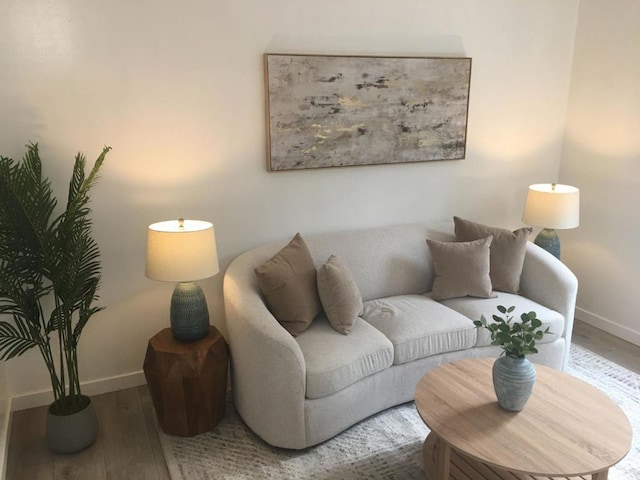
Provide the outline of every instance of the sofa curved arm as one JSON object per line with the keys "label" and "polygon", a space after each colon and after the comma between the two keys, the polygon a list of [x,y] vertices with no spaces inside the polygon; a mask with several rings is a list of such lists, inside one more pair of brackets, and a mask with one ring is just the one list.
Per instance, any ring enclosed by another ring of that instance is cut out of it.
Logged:
{"label": "sofa curved arm", "polygon": [[297,342],[277,321],[266,307],[258,288],[252,263],[254,257],[248,258],[245,253],[233,261],[225,274],[223,288],[226,322],[231,355],[234,403],[243,419],[251,429],[257,432],[269,443],[289,448],[297,448],[306,444],[304,402],[306,386],[306,363]]}
{"label": "sofa curved arm", "polygon": [[520,284],[521,294],[535,301],[562,314],[565,320],[565,326],[562,336],[565,340],[565,353],[563,363],[563,370],[566,369],[569,358],[569,352],[573,327],[578,285],[577,278],[570,269],[555,257],[533,243],[528,242]]}

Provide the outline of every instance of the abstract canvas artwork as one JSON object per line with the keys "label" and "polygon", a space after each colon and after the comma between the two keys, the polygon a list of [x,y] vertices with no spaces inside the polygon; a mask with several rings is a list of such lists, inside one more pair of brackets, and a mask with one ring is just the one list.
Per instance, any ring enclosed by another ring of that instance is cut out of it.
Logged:
{"label": "abstract canvas artwork", "polygon": [[273,54],[264,54],[265,68],[268,170],[273,171],[461,159],[465,157],[471,66],[471,58],[345,56]]}

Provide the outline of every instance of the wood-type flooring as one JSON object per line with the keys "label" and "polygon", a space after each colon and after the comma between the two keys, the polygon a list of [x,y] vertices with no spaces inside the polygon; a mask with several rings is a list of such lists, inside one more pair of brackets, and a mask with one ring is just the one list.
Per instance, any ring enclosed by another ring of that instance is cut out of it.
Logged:
{"label": "wood-type flooring", "polygon": [[[50,452],[45,445],[44,432],[46,406],[13,412],[7,463],[6,480],[170,480],[154,423],[154,410],[146,385],[92,397],[99,418],[100,435],[96,443],[84,451],[73,455],[60,455]],[[573,338],[573,342],[640,374],[640,347],[576,320]]]}

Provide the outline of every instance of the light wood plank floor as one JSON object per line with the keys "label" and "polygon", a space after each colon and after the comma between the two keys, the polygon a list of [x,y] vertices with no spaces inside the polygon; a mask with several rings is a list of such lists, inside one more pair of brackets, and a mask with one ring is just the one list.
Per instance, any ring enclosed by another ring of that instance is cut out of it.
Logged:
{"label": "light wood plank floor", "polygon": [[12,422],[7,464],[6,480],[170,480],[154,423],[154,411],[147,387],[141,386],[92,397],[99,421],[99,437],[92,446],[81,452],[71,455],[59,455],[48,450],[44,436],[46,406],[14,412]]}
{"label": "light wood plank floor", "polygon": [[[152,403],[146,385],[93,397],[100,424],[100,435],[96,443],[86,450],[74,455],[57,455],[47,449],[44,438],[45,407],[14,412],[10,437],[7,470],[7,480],[170,480],[154,424]],[[640,347],[610,335],[579,321],[575,324],[573,341],[627,368],[640,373]]]}

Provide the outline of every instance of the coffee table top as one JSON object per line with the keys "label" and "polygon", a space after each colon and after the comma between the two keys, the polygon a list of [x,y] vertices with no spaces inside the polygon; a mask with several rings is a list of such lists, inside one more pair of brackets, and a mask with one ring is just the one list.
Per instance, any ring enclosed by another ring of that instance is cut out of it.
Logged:
{"label": "coffee table top", "polygon": [[415,402],[420,415],[430,429],[453,448],[483,463],[511,471],[544,476],[571,476],[586,475],[604,470],[617,463],[627,454],[631,446],[632,430],[626,415],[609,397],[594,387],[572,376],[544,366],[536,365],[537,378],[532,395],[522,412],[509,412],[499,407],[492,385],[492,366],[495,359],[483,358],[461,360],[437,367],[426,374],[417,385]]}

